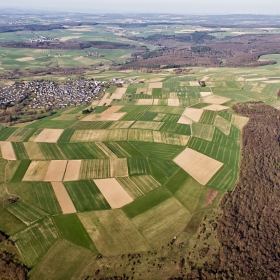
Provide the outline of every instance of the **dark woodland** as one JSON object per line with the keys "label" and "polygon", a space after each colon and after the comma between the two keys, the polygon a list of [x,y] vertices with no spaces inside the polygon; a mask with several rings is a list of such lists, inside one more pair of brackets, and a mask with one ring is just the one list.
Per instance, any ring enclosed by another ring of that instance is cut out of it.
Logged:
{"label": "dark woodland", "polygon": [[279,264],[280,260],[280,223],[279,218],[280,210],[279,206],[280,188],[280,112],[274,108],[262,103],[246,103],[244,104],[238,104],[233,106],[234,111],[245,116],[250,117],[248,124],[244,127],[242,137],[242,157],[240,169],[239,179],[233,192],[228,194],[223,198],[222,205],[223,214],[219,222],[217,230],[218,235],[218,239],[221,244],[220,250],[218,254],[212,257],[212,261],[200,268],[193,268],[192,272],[184,279],[280,279],[280,268]]}

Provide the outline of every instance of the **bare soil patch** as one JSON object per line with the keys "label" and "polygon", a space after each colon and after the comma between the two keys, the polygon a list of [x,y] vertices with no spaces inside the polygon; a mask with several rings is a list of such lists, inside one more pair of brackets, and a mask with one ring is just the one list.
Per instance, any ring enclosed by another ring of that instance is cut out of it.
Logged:
{"label": "bare soil patch", "polygon": [[202,114],[203,114],[203,110],[201,109],[192,108],[188,108],[183,112],[183,116],[184,116],[196,122],[199,122],[199,120]]}
{"label": "bare soil patch", "polygon": [[189,85],[192,86],[199,86],[199,85],[198,81],[189,81]]}
{"label": "bare soil patch", "polygon": [[113,209],[122,207],[123,206],[133,201],[133,200],[130,195],[126,192],[116,179],[112,178],[108,178],[110,179],[100,179],[94,180],[95,183],[107,201]]}
{"label": "bare soil patch", "polygon": [[182,124],[191,124],[192,122],[190,119],[185,116],[181,116],[177,123]]}
{"label": "bare soil patch", "polygon": [[60,40],[62,42],[64,42],[70,39],[74,39],[82,37],[80,36],[63,36],[65,37],[61,37]]}
{"label": "bare soil patch", "polygon": [[224,97],[213,94],[214,95],[210,95],[203,98],[201,100],[202,103],[222,104],[231,100],[231,99]]}
{"label": "bare soil patch", "polygon": [[156,83],[151,83],[149,84],[149,88],[162,88],[163,83],[161,82],[154,82]]}
{"label": "bare soil patch", "polygon": [[174,159],[174,162],[178,164],[181,167],[188,173],[197,181],[201,184],[204,185],[211,179],[218,170],[222,167],[223,163],[220,162],[209,157],[189,148],[187,148]]}
{"label": "bare soil patch", "polygon": [[125,113],[114,113],[117,111],[121,108],[123,107],[121,106],[112,106],[100,114],[93,114],[88,116],[81,120],[84,121],[117,121],[121,118],[127,113],[123,112]]}
{"label": "bare soil patch", "polygon": [[56,196],[62,210],[63,214],[75,213],[77,212],[75,207],[71,199],[62,182],[53,182],[51,183]]}
{"label": "bare soil patch", "polygon": [[2,158],[6,159],[7,160],[16,160],[16,158],[11,142],[8,142],[0,141],[1,150],[2,154]]}
{"label": "bare soil patch", "polygon": [[62,180],[64,176],[65,171],[67,163],[67,160],[52,160],[50,163],[45,179],[45,181],[62,181]]}
{"label": "bare soil patch", "polygon": [[215,104],[211,104],[213,105],[210,105],[206,107],[202,108],[206,110],[216,111],[220,111],[228,109],[229,107],[221,105]]}
{"label": "bare soil patch", "polygon": [[217,194],[218,196],[218,191],[212,189],[208,189],[206,195],[204,199],[203,206],[204,207],[211,206],[214,202],[216,198]]}
{"label": "bare soil patch", "polygon": [[179,99],[175,99],[169,98],[168,101],[168,106],[179,106]]}
{"label": "bare soil patch", "polygon": [[122,99],[123,94],[125,94],[126,90],[126,88],[117,88],[115,92],[115,93],[112,94],[111,99]]}
{"label": "bare soil patch", "polygon": [[61,129],[43,129],[43,131],[35,138],[34,142],[48,142],[53,143],[57,142],[57,141],[63,132],[65,130]]}
{"label": "bare soil patch", "polygon": [[266,78],[252,78],[244,80],[247,82],[250,81],[248,82],[253,81],[265,81],[268,79]]}
{"label": "bare soil patch", "polygon": [[81,164],[82,161],[80,160],[69,160],[67,164],[67,165],[63,181],[74,181],[79,179],[79,176]]}
{"label": "bare soil patch", "polygon": [[22,58],[16,59],[17,61],[22,62],[31,61],[36,59],[33,57],[24,57]]}
{"label": "bare soil patch", "polygon": [[210,95],[214,93],[210,92],[200,92],[201,97],[205,97]]}

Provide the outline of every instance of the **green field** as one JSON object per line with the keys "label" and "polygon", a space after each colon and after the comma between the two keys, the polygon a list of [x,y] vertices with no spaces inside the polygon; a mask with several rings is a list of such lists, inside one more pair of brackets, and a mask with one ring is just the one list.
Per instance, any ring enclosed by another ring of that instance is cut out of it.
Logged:
{"label": "green field", "polygon": [[88,231],[91,238],[94,242],[99,252],[103,254],[110,255],[128,253],[132,251],[140,251],[149,250],[150,246],[140,233],[134,226],[132,222],[126,217],[122,210],[116,210],[112,210],[92,212],[77,214],[86,230]]}
{"label": "green field", "polygon": [[77,211],[81,211],[102,210],[110,209],[109,205],[95,184],[92,180],[88,180],[82,181],[81,180],[76,182],[75,181],[71,182],[64,182],[64,184],[74,204]]}
{"label": "green field", "polygon": [[30,267],[34,266],[53,245],[57,239],[58,235],[57,231],[51,219],[52,218],[47,217],[41,221],[34,224],[24,230],[14,234],[11,238],[15,243],[26,265]]}
{"label": "green field", "polygon": [[8,127],[10,128],[5,128],[0,130],[0,141],[4,141],[8,139],[18,128],[14,127]]}
{"label": "green field", "polygon": [[94,244],[90,238],[87,232],[83,226],[80,220],[76,214],[70,214],[66,215],[58,215],[53,217],[54,223],[57,229],[60,236],[77,245],[80,246],[90,249],[93,253],[97,254],[98,252]]}
{"label": "green field", "polygon": [[[12,181],[8,186],[9,191],[17,194],[21,198],[27,201],[32,205],[40,209],[49,214],[61,214],[62,212],[59,204],[52,187],[49,182],[38,182],[34,183],[32,182],[28,182],[16,183],[19,181],[14,181],[15,175]],[[17,171],[21,170],[19,167]],[[23,161],[22,160],[21,165]]]}

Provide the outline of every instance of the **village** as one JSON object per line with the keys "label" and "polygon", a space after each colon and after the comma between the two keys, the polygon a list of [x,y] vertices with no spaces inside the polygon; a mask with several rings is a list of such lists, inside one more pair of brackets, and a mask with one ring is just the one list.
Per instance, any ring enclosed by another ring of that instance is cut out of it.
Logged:
{"label": "village", "polygon": [[66,83],[59,84],[53,81],[43,80],[36,80],[29,82],[23,82],[5,86],[4,88],[0,88],[0,104],[1,108],[13,106],[17,104],[22,103],[33,109],[54,108],[58,109],[70,106],[79,106],[87,104],[93,99],[99,99],[98,95],[102,88],[107,82],[96,81],[93,79],[89,80],[79,79],[75,80],[69,79]]}

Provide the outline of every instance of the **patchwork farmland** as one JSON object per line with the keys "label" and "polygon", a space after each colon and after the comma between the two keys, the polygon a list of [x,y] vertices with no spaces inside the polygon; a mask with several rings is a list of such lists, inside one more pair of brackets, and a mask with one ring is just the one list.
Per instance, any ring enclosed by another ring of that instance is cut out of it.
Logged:
{"label": "patchwork farmland", "polygon": [[[143,83],[135,82],[120,88],[112,85],[105,93],[105,98],[95,101],[94,110],[85,116],[78,109],[60,111],[54,116],[19,127],[11,127],[0,130],[1,165],[2,181],[9,193],[17,198],[15,203],[7,205],[0,212],[3,216],[0,227],[10,234],[23,261],[32,268],[30,275],[39,279],[48,279],[48,273],[44,271],[45,265],[53,265],[61,279],[85,279],[96,262],[104,269],[101,258],[124,265],[116,260],[128,254],[142,254],[147,260],[152,253],[162,250],[173,250],[170,243],[176,236],[184,244],[195,246],[194,237],[206,214],[211,217],[224,193],[233,189],[238,178],[241,146],[241,132],[249,119],[234,114],[230,106],[239,101],[239,97],[227,92],[227,80],[218,81],[221,74],[217,69],[209,74],[209,87],[201,88],[196,80],[204,77],[205,73],[198,70],[198,74],[190,76],[177,76],[173,74],[159,73],[154,82],[145,79],[149,76],[143,73]],[[236,90],[246,86],[244,79],[239,81],[236,73]],[[59,269],[59,264],[72,263],[71,270]],[[268,90],[267,86],[260,86],[252,91],[258,93]],[[153,265],[144,262],[143,256],[141,266]],[[136,75],[135,71],[124,75]],[[157,260],[155,267],[162,264]],[[112,268],[108,268],[109,273],[114,272]],[[85,261],[80,263],[84,255]]]}

